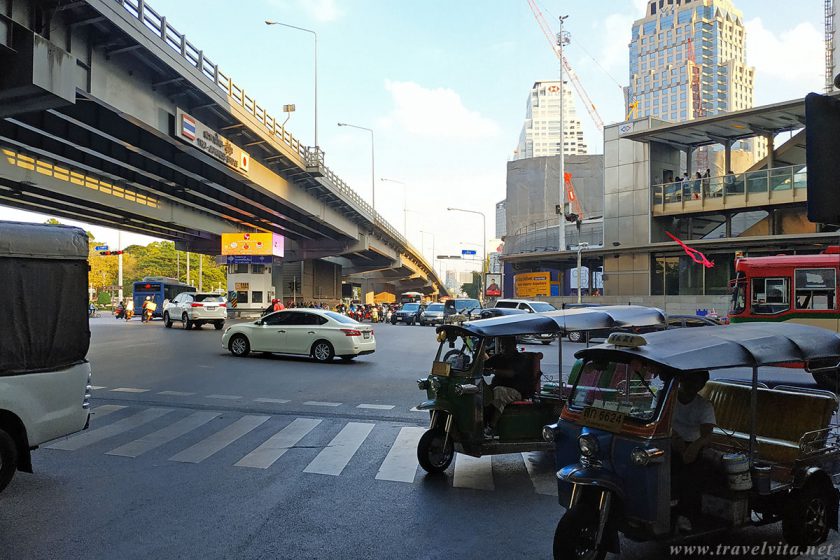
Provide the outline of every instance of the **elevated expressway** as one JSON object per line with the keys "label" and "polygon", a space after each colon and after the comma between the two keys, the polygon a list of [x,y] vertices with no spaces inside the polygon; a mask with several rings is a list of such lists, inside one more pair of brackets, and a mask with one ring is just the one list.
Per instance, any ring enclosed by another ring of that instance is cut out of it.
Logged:
{"label": "elevated expressway", "polygon": [[218,255],[221,232],[276,232],[286,237],[285,262],[323,259],[341,267],[342,278],[361,278],[395,289],[445,294],[444,286],[422,254],[324,164],[324,153],[317,147],[304,146],[198,48],[141,0],[13,1],[8,14],[0,3],[0,164],[0,204],[53,214],[175,241],[179,249]]}

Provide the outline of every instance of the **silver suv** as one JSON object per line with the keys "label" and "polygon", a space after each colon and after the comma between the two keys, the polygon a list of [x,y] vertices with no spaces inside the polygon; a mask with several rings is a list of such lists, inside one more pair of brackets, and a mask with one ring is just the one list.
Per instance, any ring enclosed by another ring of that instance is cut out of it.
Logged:
{"label": "silver suv", "polygon": [[227,316],[226,298],[222,295],[210,293],[183,292],[164,305],[163,316],[165,328],[171,328],[174,321],[181,321],[185,329],[197,328],[206,323],[212,323],[216,330],[222,330]]}
{"label": "silver suv", "polygon": [[[510,309],[518,309],[530,313],[541,313],[557,310],[554,306],[546,302],[533,300],[515,299],[500,299],[495,303],[495,308]],[[548,345],[557,336],[549,333],[540,334],[518,337],[521,342],[539,342]]]}

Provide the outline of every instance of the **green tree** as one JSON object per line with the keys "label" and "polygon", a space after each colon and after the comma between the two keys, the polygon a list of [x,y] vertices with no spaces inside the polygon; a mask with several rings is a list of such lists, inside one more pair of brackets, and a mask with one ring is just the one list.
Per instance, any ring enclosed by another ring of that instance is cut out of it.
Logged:
{"label": "green tree", "polygon": [[[160,276],[177,279],[183,282],[187,282],[186,271],[186,253],[182,251],[176,251],[174,243],[167,241],[149,243],[147,246],[133,245],[126,247],[125,252],[131,256],[132,262],[130,266],[124,266],[124,287],[130,291],[131,284],[147,276]],[[220,287],[224,290],[226,286],[226,268],[222,265],[217,265],[212,256],[190,253],[190,274],[189,283],[197,288],[200,284],[207,291]],[[203,282],[200,283],[198,275],[201,267]]]}
{"label": "green tree", "polygon": [[481,274],[477,272],[472,272],[472,282],[468,283],[462,284],[461,289],[470,298],[479,299],[480,286],[481,282]]}
{"label": "green tree", "polygon": [[61,225],[61,222],[55,218],[48,218],[44,223],[44,224],[51,225]]}

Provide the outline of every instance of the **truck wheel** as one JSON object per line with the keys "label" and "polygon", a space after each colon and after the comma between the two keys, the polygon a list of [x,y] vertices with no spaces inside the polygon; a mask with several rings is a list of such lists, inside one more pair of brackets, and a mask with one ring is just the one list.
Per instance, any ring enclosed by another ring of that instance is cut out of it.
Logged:
{"label": "truck wheel", "polygon": [[834,492],[829,491],[828,484],[823,485],[816,481],[811,481],[799,490],[794,490],[791,495],[789,504],[784,513],[782,526],[784,539],[789,544],[802,547],[815,546],[825,542],[829,533],[830,509],[838,507],[832,498]]}
{"label": "truck wheel", "polygon": [[[436,474],[444,472],[450,465],[454,456],[454,445],[451,437],[447,438],[444,430],[437,427],[426,431],[420,439],[418,443],[417,452],[418,461],[421,467],[430,474]],[[446,445],[444,448],[444,441],[448,440]]]}
{"label": "truck wheel", "polygon": [[13,439],[6,431],[0,429],[0,493],[7,486],[13,477],[17,469],[17,465],[18,457],[17,448]]}
{"label": "truck wheel", "polygon": [[553,545],[553,556],[555,560],[604,560],[607,551],[601,549],[595,541],[598,529],[598,511],[576,506],[566,512],[560,520],[555,531]]}

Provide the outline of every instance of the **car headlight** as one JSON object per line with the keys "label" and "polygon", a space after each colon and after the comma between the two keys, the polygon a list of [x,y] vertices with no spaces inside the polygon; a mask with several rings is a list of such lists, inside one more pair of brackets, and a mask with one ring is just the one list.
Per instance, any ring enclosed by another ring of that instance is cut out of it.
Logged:
{"label": "car headlight", "polygon": [[429,389],[430,383],[428,379],[418,379],[417,382],[418,388],[421,390],[425,390]]}
{"label": "car headlight", "polygon": [[631,453],[631,461],[634,465],[641,466],[646,466],[652,464],[664,463],[665,453],[663,450],[655,448],[646,449],[640,448],[635,448]]}
{"label": "car headlight", "polygon": [[599,450],[598,440],[594,436],[587,434],[579,436],[579,446],[582,457],[593,457],[597,455]]}
{"label": "car headlight", "polygon": [[550,443],[555,441],[557,433],[555,426],[551,425],[545,425],[542,430],[542,436],[543,440]]}

